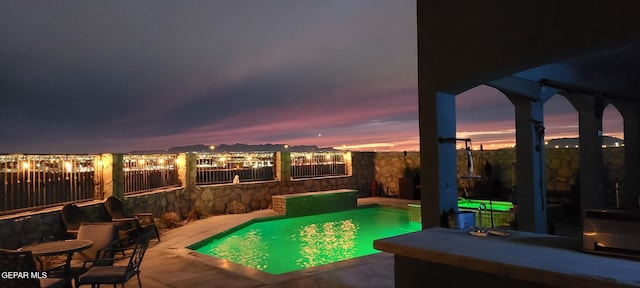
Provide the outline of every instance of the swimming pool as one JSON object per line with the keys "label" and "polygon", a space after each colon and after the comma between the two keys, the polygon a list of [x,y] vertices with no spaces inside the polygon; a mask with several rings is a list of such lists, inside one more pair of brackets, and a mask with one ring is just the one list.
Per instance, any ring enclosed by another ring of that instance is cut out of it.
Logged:
{"label": "swimming pool", "polygon": [[353,258],[375,254],[381,252],[373,248],[373,240],[418,231],[422,228],[420,223],[409,222],[407,211],[403,209],[380,207],[370,207],[338,212],[274,220],[258,221],[238,229],[217,235],[188,247],[200,253],[226,259],[232,262],[273,274],[281,274],[332,263]]}

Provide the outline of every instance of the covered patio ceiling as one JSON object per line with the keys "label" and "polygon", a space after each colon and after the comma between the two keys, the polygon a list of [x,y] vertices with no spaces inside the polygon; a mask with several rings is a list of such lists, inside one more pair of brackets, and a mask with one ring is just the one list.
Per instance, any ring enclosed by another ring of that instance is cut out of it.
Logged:
{"label": "covered patio ceiling", "polygon": [[602,110],[608,104],[613,104],[623,116],[624,126],[625,154],[624,207],[638,209],[638,192],[640,188],[640,148],[640,29],[640,18],[636,15],[640,7],[640,2],[629,0],[604,1],[587,0],[579,2],[547,0],[518,2],[458,0],[417,1],[418,15],[418,77],[421,154],[421,163],[428,163],[421,175],[426,184],[422,186],[422,227],[439,226],[441,213],[456,207],[456,187],[455,145],[440,140],[455,138],[456,133],[455,102],[456,95],[480,85],[492,86],[506,95],[515,106],[517,177],[519,209],[519,230],[546,233],[544,154],[542,142],[544,134],[544,102],[557,93],[566,96],[578,111],[580,131],[580,192],[582,209],[604,208],[604,201],[601,139],[602,131]]}
{"label": "covered patio ceiling", "polygon": [[636,43],[567,58],[560,61],[548,64],[513,74],[513,76],[570,92],[577,92],[583,94],[636,102],[640,101],[640,44]]}

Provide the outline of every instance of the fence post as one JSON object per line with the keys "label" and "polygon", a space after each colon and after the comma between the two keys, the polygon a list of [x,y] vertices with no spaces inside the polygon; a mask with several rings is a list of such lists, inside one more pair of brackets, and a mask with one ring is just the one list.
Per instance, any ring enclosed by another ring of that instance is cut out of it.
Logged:
{"label": "fence post", "polygon": [[190,153],[180,153],[178,157],[178,163],[180,163],[178,170],[179,175],[182,185],[185,189],[185,191],[195,191],[196,186],[197,166],[197,155],[194,153],[188,152]]}
{"label": "fence post", "polygon": [[102,180],[104,188],[103,199],[113,196],[120,199],[124,199],[124,173],[123,154],[117,153],[112,154],[102,154]]}
{"label": "fence post", "polygon": [[104,169],[105,165],[103,159],[103,155],[95,155],[93,163],[94,169],[93,186],[94,184],[93,200],[100,200],[104,199],[105,191],[105,185]]}
{"label": "fence post", "polygon": [[347,176],[353,176],[352,157],[351,151],[348,151],[343,153],[345,168]]}
{"label": "fence post", "polygon": [[275,165],[276,167],[276,178],[281,182],[289,182],[291,179],[291,159],[289,151],[281,151],[276,153]]}

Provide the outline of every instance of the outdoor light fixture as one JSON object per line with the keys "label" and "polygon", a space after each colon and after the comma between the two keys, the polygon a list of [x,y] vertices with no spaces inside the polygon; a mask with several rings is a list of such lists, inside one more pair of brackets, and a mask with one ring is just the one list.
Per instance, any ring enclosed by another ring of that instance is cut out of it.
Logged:
{"label": "outdoor light fixture", "polygon": [[465,149],[467,156],[467,166],[468,170],[466,175],[464,175],[460,178],[468,179],[477,178],[481,178],[481,175],[478,175],[474,174],[472,153],[471,144],[471,139],[469,138],[448,138],[440,137],[439,140],[440,143],[454,143],[457,141],[464,141],[465,143]]}

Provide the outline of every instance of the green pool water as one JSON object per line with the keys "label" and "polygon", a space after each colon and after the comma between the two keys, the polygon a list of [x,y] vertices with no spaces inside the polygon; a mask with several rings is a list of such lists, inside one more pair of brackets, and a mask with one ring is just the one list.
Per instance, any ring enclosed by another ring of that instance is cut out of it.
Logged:
{"label": "green pool water", "polygon": [[215,236],[190,248],[200,253],[226,259],[235,263],[274,274],[281,274],[381,252],[373,248],[373,240],[404,234],[421,230],[421,223],[409,222],[407,210],[379,207],[354,209],[346,211],[308,216],[256,222],[221,236]]}

